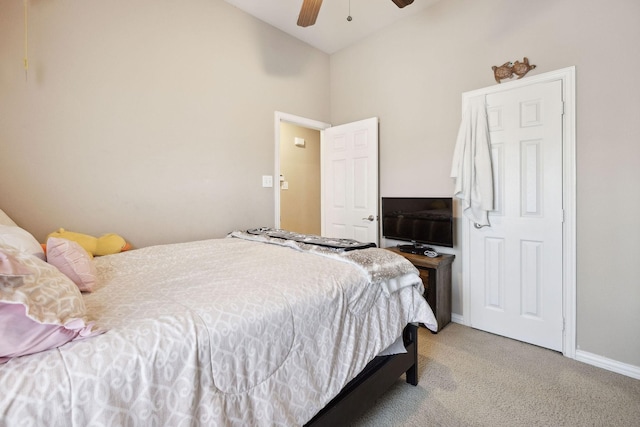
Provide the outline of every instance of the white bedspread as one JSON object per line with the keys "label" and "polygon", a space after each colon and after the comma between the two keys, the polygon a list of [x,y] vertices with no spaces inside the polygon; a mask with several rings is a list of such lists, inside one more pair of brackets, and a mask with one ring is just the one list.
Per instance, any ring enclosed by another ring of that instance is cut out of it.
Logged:
{"label": "white bedspread", "polygon": [[0,426],[215,426],[302,425],[331,400],[373,357],[394,342],[408,322],[435,324],[434,316],[422,296],[421,282],[389,294],[371,283],[366,272],[352,264],[275,245],[230,238],[146,248],[95,259],[99,275],[98,289],[85,297],[90,317],[108,332],[92,339],[70,343],[56,350],[14,359],[0,366]]}

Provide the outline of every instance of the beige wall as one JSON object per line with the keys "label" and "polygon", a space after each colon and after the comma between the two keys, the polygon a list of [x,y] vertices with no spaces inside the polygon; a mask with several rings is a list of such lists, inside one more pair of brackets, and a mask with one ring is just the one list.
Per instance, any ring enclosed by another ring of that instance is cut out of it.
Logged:
{"label": "beige wall", "polygon": [[[288,230],[308,234],[321,235],[321,203],[320,160],[320,131],[306,128],[282,121],[280,129],[280,172],[284,177],[289,189],[280,189],[280,228]],[[305,139],[304,147],[296,146],[293,141],[296,137]]]}
{"label": "beige wall", "polygon": [[[636,265],[640,255],[640,223],[637,218],[640,210],[640,143],[640,85],[634,70],[640,69],[640,58],[638,54],[640,3],[636,0],[616,0],[611,2],[575,0],[516,1],[512,0],[448,0],[439,2],[416,17],[409,18],[331,57],[331,119],[333,123],[342,123],[374,115],[380,116],[380,184],[382,196],[451,194],[454,186],[449,174],[454,144],[460,118],[462,92],[496,84],[490,67],[527,56],[537,67],[531,75],[575,65],[577,81],[577,341],[580,350],[640,367],[640,289]],[[461,263],[458,257],[453,311],[462,316],[459,269]]]}
{"label": "beige wall", "polygon": [[232,229],[274,225],[273,188],[263,188],[261,176],[274,174],[273,111],[292,111],[299,115],[329,121],[329,56],[238,10],[221,0],[191,0],[186,3],[166,0],[108,1],[29,1],[29,74],[26,82],[23,67],[23,1],[0,0],[0,207],[40,238],[60,227],[92,234],[118,232],[136,246],[223,236]]}
{"label": "beige wall", "polygon": [[[577,66],[577,217],[578,344],[581,350],[640,367],[640,290],[635,265],[640,258],[639,229],[640,193],[634,188],[640,180],[640,91],[637,77],[640,3],[635,0],[596,1],[592,0],[443,0],[416,17],[406,19],[348,49],[328,57],[220,0],[58,1],[30,1],[29,46],[30,70],[27,82],[22,68],[23,48],[22,1],[0,0],[0,207],[40,239],[58,227],[94,234],[117,231],[137,246],[220,236],[233,229],[274,224],[273,189],[261,188],[261,176],[274,173],[274,110],[338,124],[373,116],[380,117],[381,195],[449,195],[454,187],[448,175],[460,114],[461,92],[495,84],[489,67],[528,55],[539,73],[573,65]],[[456,280],[454,311],[461,315],[459,285]]]}

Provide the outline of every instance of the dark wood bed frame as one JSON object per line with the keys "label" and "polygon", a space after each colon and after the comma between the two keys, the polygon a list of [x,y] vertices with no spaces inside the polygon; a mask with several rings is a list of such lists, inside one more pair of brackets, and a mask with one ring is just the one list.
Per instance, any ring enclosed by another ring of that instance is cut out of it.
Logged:
{"label": "dark wood bed frame", "polygon": [[414,386],[418,384],[418,366],[417,361],[418,329],[416,325],[410,324],[405,327],[403,334],[404,343],[407,353],[398,354],[390,356],[379,356],[372,360],[357,377],[350,381],[334,399],[324,408],[317,413],[305,426],[332,426],[345,425],[371,407],[374,401],[386,391],[404,372],[406,376],[406,382]]}

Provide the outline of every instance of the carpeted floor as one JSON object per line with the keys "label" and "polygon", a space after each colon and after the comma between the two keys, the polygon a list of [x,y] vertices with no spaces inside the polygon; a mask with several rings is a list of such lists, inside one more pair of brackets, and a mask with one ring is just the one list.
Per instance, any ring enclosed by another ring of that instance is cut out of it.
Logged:
{"label": "carpeted floor", "polygon": [[586,426],[627,427],[640,426],[640,381],[567,358],[555,352],[452,323],[435,335],[420,327],[419,341],[419,384],[415,387],[406,384],[403,377],[385,394],[352,426],[421,426],[510,426]]}

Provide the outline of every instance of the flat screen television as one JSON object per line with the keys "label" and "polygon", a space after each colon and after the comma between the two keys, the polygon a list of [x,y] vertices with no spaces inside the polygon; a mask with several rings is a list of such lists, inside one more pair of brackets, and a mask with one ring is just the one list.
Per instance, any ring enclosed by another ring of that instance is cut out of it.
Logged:
{"label": "flat screen television", "polygon": [[452,198],[418,197],[382,197],[381,203],[382,223],[382,234],[384,238],[405,241],[410,241],[414,247],[422,247],[426,245],[433,245],[447,247],[453,247],[453,203]]}

